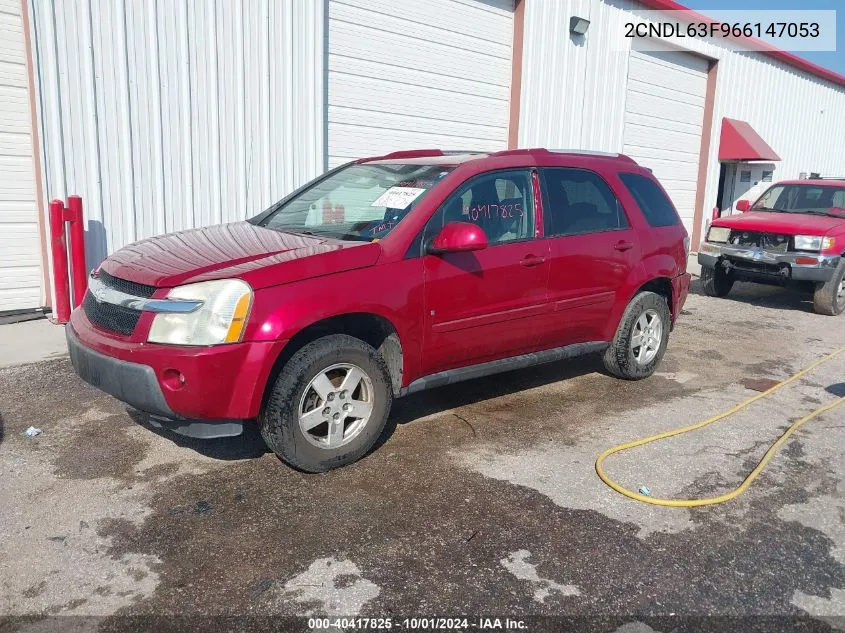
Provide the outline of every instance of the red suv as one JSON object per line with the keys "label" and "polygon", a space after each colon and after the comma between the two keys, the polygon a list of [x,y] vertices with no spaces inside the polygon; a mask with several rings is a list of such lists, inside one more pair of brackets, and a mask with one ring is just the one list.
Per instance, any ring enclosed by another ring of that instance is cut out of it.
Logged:
{"label": "red suv", "polygon": [[747,200],[739,200],[736,206],[743,214],[714,219],[699,250],[698,261],[702,267],[701,278],[703,287],[707,295],[722,297],[729,293],[735,281],[748,281],[779,285],[794,285],[814,293],[814,310],[821,314],[835,316],[845,312],[845,181],[819,180],[782,181],[770,187],[753,205]]}
{"label": "red suv", "polygon": [[267,445],[288,463],[305,471],[319,472],[350,463],[371,449],[384,431],[393,399],[423,389],[599,351],[609,372],[624,379],[648,377],[660,361],[688,291],[687,234],[665,192],[650,173],[625,156],[532,149],[485,154],[428,150],[399,152],[345,164],[312,181],[251,220],[156,237],[120,249],[92,274],[83,306],[73,312],[67,334],[72,363],[81,378],[151,416],[154,423],[191,436],[214,437],[240,434],[245,420],[256,419]]}

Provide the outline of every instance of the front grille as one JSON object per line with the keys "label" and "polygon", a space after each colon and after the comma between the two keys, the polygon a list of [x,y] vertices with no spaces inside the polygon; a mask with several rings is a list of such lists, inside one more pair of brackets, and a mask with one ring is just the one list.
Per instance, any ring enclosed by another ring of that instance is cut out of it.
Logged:
{"label": "front grille", "polygon": [[[104,302],[98,302],[94,297],[91,292],[87,292],[83,301],[83,309],[88,319],[96,326],[102,329],[112,331],[129,336],[134,332],[141,315],[141,311],[126,307]],[[130,281],[115,277],[100,269],[98,275],[100,280],[105,286],[130,295],[149,299],[156,292],[156,287]]]}
{"label": "front grille", "polygon": [[107,286],[130,295],[146,298],[152,297],[156,287],[130,281],[115,277],[100,269],[98,274],[101,281]]}
{"label": "front grille", "polygon": [[790,244],[790,236],[782,234],[763,232],[733,230],[730,235],[729,242],[730,245],[749,247],[760,247],[769,252],[784,253],[788,252]]}
{"label": "front grille", "polygon": [[134,331],[141,315],[141,311],[108,303],[99,303],[90,292],[86,292],[83,302],[83,309],[89,321],[97,327],[130,336]]}

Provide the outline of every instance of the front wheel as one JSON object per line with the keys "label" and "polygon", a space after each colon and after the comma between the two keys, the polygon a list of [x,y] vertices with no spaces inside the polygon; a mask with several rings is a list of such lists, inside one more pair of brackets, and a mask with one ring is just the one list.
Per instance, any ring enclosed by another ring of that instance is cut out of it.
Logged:
{"label": "front wheel", "polygon": [[671,316],[667,302],[664,297],[653,292],[645,291],[636,295],[627,306],[613,340],[604,355],[604,364],[607,371],[617,377],[629,380],[636,380],[648,377],[653,373],[666,351],[671,323]]}
{"label": "front wheel", "polygon": [[323,472],[357,461],[372,449],[384,431],[392,403],[391,381],[384,361],[375,349],[359,339],[345,335],[331,335],[316,340],[301,348],[288,360],[274,384],[259,419],[261,433],[268,446],[285,462],[298,469],[308,472]]}
{"label": "front wheel", "polygon": [[720,266],[713,268],[703,266],[701,269],[701,281],[705,294],[712,297],[724,297],[729,293],[733,286],[734,282],[734,277],[732,273],[725,272]]}
{"label": "front wheel", "polygon": [[845,312],[845,257],[842,257],[832,276],[826,283],[818,284],[814,294],[814,311],[824,315],[835,316]]}

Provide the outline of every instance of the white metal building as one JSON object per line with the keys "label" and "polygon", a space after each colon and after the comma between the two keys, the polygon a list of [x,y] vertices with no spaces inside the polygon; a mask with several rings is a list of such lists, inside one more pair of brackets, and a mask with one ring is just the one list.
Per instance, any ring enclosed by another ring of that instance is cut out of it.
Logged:
{"label": "white metal building", "polygon": [[[643,51],[619,41],[620,23],[639,19],[634,10],[681,8],[671,0],[193,0],[0,0],[0,313],[51,305],[46,218],[46,201],[77,193],[84,198],[89,267],[125,244],[147,236],[251,216],[322,171],[355,157],[414,147],[487,150],[536,146],[625,152],[653,170],[673,198],[696,245],[703,225],[717,204],[728,213],[736,199],[750,196],[767,182],[812,173],[843,175],[845,160],[845,78],[788,55],[748,51],[741,42],[686,38],[683,48]],[[591,21],[585,36],[569,32],[573,15]]]}

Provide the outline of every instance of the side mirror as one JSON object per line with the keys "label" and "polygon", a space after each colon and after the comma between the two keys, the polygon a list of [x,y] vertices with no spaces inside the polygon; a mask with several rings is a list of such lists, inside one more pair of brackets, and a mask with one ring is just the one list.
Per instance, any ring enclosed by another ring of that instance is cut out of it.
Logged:
{"label": "side mirror", "polygon": [[476,224],[464,222],[448,222],[434,239],[427,249],[429,253],[437,254],[457,252],[466,252],[484,249],[488,246],[488,240],[483,230]]}
{"label": "side mirror", "polygon": [[743,199],[744,200],[739,200],[736,204],[737,211],[744,213],[750,210],[751,204],[749,200]]}

